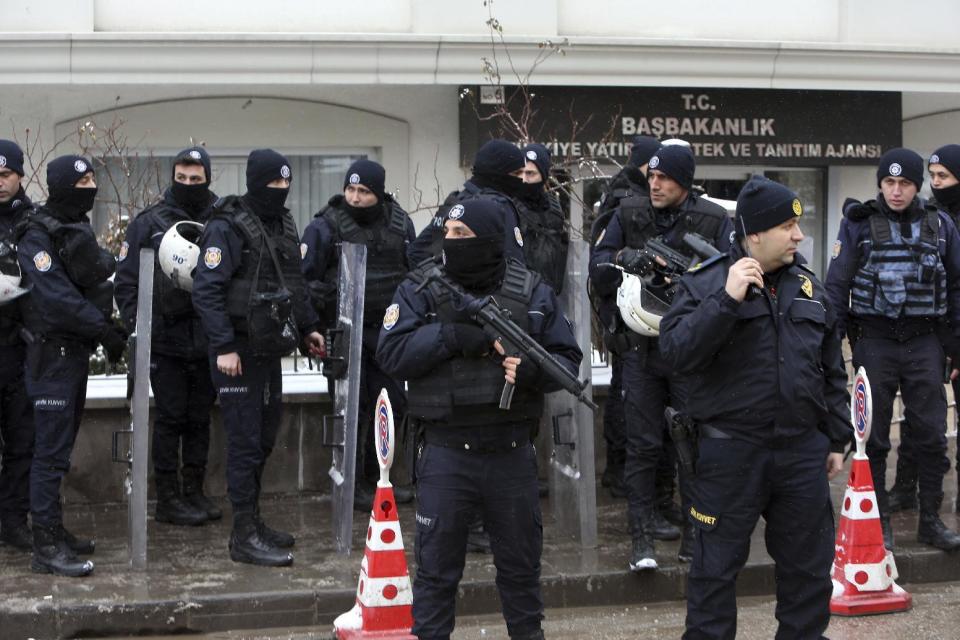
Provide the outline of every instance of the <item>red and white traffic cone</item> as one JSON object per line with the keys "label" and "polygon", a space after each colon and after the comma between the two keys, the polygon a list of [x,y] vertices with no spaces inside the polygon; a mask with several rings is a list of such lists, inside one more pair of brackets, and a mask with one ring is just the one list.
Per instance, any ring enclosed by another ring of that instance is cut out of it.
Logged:
{"label": "red and white traffic cone", "polygon": [[830,604],[831,613],[844,616],[890,613],[909,610],[912,605],[912,596],[896,584],[898,574],[893,554],[885,549],[875,491],[868,458],[865,453],[865,445],[870,429],[870,415],[872,410],[869,386],[864,370],[860,368],[855,379],[851,410],[858,450],[853,457],[847,488],[844,495],[835,547],[835,557],[832,571],[833,593]]}
{"label": "red and white traffic cone", "polygon": [[412,625],[412,592],[392,485],[389,480],[389,469],[392,464],[394,429],[392,411],[386,390],[382,390],[376,407],[374,428],[381,474],[376,491],[366,538],[366,546],[359,579],[354,608],[335,619],[334,626],[338,640],[366,638],[408,640],[417,640],[410,632]]}

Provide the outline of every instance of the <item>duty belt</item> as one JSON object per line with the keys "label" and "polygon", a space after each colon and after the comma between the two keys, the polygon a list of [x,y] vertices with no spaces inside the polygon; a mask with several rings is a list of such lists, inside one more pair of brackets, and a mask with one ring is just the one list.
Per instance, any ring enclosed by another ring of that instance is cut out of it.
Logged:
{"label": "duty belt", "polygon": [[797,444],[811,437],[809,432],[791,436],[770,437],[757,439],[743,437],[737,438],[722,430],[710,424],[701,423],[699,426],[700,439],[711,439],[730,440],[737,439],[770,449],[786,449],[791,448]]}
{"label": "duty belt", "polygon": [[482,454],[500,453],[523,447],[530,443],[530,434],[529,429],[516,429],[506,432],[500,437],[478,437],[465,434],[454,428],[436,428],[426,430],[424,434],[424,441],[428,444]]}

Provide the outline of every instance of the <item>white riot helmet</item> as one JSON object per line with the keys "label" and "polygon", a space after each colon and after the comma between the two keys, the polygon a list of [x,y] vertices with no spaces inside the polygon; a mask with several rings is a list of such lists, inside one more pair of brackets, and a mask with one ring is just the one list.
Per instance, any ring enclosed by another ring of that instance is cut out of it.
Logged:
{"label": "white riot helmet", "polygon": [[623,271],[623,280],[617,292],[617,305],[621,316],[625,324],[632,330],[641,335],[649,337],[657,337],[659,333],[660,321],[669,308],[669,304],[653,293],[648,285],[640,277]]}
{"label": "white riot helmet", "polygon": [[203,224],[190,221],[180,221],[173,225],[163,236],[158,251],[158,258],[161,269],[172,281],[176,288],[186,291],[192,291],[192,274],[197,264],[201,248],[196,244],[199,239],[203,229]]}
{"label": "white riot helmet", "polygon": [[22,276],[15,249],[6,242],[0,242],[0,305],[4,305],[17,298],[27,293],[27,289],[20,287]]}

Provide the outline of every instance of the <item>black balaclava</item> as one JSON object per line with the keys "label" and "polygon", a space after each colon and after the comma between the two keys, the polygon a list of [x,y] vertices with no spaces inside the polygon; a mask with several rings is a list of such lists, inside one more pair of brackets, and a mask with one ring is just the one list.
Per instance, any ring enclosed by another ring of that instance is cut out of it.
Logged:
{"label": "black balaclava", "polygon": [[360,226],[367,226],[382,218],[385,200],[385,170],[383,166],[371,160],[361,159],[351,164],[345,175],[343,187],[344,191],[349,184],[356,184],[363,185],[375,194],[378,202],[368,207],[354,207],[344,200],[344,207]]}
{"label": "black balaclava", "polygon": [[275,188],[266,186],[272,181],[283,178],[292,181],[292,174],[288,160],[282,155],[271,149],[258,149],[250,152],[247,163],[246,174],[247,193],[245,199],[258,215],[268,217],[278,216],[287,211],[285,203],[289,193],[289,188]]}
{"label": "black balaclava", "polygon": [[98,188],[77,188],[76,184],[84,175],[93,171],[92,163],[85,158],[75,155],[66,155],[54,159],[47,165],[47,183],[49,194],[46,204],[54,214],[68,222],[77,222],[83,219],[86,213],[92,209]]}
{"label": "black balaclava", "polygon": [[[941,164],[956,178],[960,179],[960,144],[948,144],[939,148],[930,156],[928,164]],[[944,188],[930,188],[938,204],[953,212],[960,210],[960,182],[956,185]]]}
{"label": "black balaclava", "polygon": [[649,136],[639,135],[633,138],[632,145],[628,158],[627,165],[637,168],[649,163],[650,158],[662,147],[661,143],[655,138]]}
{"label": "black balaclava", "polygon": [[452,279],[470,292],[488,293],[497,288],[502,281],[506,267],[503,250],[504,240],[504,212],[496,202],[487,199],[476,198],[466,200],[451,207],[447,215],[447,220],[459,220],[475,233],[477,237],[460,239],[443,239],[443,257],[447,272]]}
{"label": "black balaclava", "polygon": [[203,212],[210,205],[211,162],[206,150],[201,147],[191,147],[178,153],[174,160],[172,172],[175,174],[177,164],[199,164],[204,168],[206,181],[201,184],[184,184],[173,180],[171,186],[171,193],[175,201],[187,212],[195,215]]}
{"label": "black balaclava", "polygon": [[542,179],[540,183],[524,183],[522,187],[523,193],[522,197],[531,207],[543,209],[549,206],[546,194],[550,173],[551,161],[551,155],[546,146],[536,143],[530,143],[521,150],[526,161],[532,162],[536,167]]}
{"label": "black balaclava", "polygon": [[477,151],[473,165],[471,181],[479,187],[493,189],[511,197],[520,197],[524,196],[523,179],[508,174],[525,167],[524,155],[517,146],[505,140],[495,139],[487,142]]}

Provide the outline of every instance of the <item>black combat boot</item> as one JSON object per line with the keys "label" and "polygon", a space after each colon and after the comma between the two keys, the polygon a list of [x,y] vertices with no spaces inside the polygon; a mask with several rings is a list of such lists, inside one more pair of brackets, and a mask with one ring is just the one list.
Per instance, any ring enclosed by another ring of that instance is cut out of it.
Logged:
{"label": "black combat boot", "polygon": [[655,508],[651,510],[650,518],[647,524],[648,531],[652,538],[656,540],[669,541],[676,540],[681,537],[681,532],[679,528],[667,521],[659,510]]}
{"label": "black combat boot", "polygon": [[880,520],[885,550],[894,551],[894,535],[889,515],[881,513],[880,516]]}
{"label": "black combat boot", "polygon": [[677,557],[679,562],[684,563],[692,562],[694,554],[695,544],[695,530],[693,525],[688,522],[683,525],[683,531]]}
{"label": "black combat boot", "polygon": [[939,516],[939,510],[942,503],[942,494],[935,496],[921,496],[920,505],[920,512],[917,538],[918,542],[929,545],[944,551],[953,551],[960,548],[960,535],[946,527]]}
{"label": "black combat boot", "polygon": [[917,495],[918,485],[918,468],[914,462],[900,455],[897,460],[895,483],[888,492],[888,512],[893,513],[917,509],[918,503]]}
{"label": "black combat boot", "polygon": [[25,518],[11,518],[0,521],[0,542],[8,546],[25,551],[30,551],[33,547],[33,536]]}
{"label": "black combat boot", "polygon": [[229,543],[230,556],[233,561],[264,566],[289,566],[293,561],[293,556],[264,540],[260,537],[253,509],[247,509],[240,511],[234,511],[234,517],[233,528]]}
{"label": "black combat boot", "polygon": [[257,532],[261,539],[270,544],[276,547],[284,549],[292,548],[295,544],[295,537],[291,534],[280,530],[274,529],[265,524],[260,513],[259,505],[257,505],[254,515],[257,525]]}
{"label": "black combat boot", "polygon": [[647,528],[647,524],[652,517],[652,513],[648,513],[646,517],[635,523],[631,526],[632,542],[631,555],[629,565],[630,571],[637,572],[651,569],[655,569],[658,567],[655,555],[654,541]]}
{"label": "black combat boot", "polygon": [[155,521],[182,526],[196,526],[203,525],[208,519],[206,511],[197,509],[181,498],[178,485],[176,473],[155,473],[157,496],[155,511]]}
{"label": "black combat boot", "polygon": [[36,573],[48,573],[70,577],[80,577],[89,575],[94,570],[93,561],[81,561],[66,543],[61,534],[66,530],[59,526],[47,527],[34,524],[33,531],[33,553],[31,565],[32,571]]}
{"label": "black combat boot", "polygon": [[95,549],[95,540],[77,537],[60,524],[58,527],[58,534],[72,552],[81,555],[89,555],[94,553]]}
{"label": "black combat boot", "polygon": [[203,485],[205,476],[205,469],[201,467],[184,467],[182,471],[183,487],[183,500],[195,509],[206,513],[207,520],[218,520],[222,518],[222,510],[213,503],[209,498],[205,496]]}

